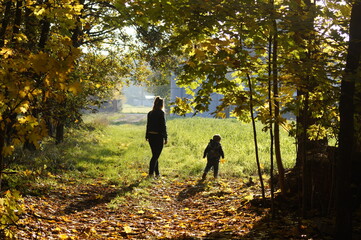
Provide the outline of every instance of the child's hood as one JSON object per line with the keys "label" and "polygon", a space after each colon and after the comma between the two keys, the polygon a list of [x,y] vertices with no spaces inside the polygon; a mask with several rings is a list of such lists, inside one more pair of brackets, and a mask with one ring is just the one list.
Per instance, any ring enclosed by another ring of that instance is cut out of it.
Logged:
{"label": "child's hood", "polygon": [[220,146],[221,144],[219,142],[215,141],[212,139],[210,141],[210,143],[209,143],[212,148],[216,148]]}

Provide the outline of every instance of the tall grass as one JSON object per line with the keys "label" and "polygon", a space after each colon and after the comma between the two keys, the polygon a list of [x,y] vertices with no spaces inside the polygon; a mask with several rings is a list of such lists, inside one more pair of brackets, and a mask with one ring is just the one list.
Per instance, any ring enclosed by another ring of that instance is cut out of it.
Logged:
{"label": "tall grass", "polygon": [[[168,128],[170,145],[165,148],[160,160],[160,162],[164,161],[164,167],[167,172],[176,172],[183,175],[189,175],[200,174],[205,166],[206,160],[202,158],[204,149],[214,134],[220,134],[222,138],[222,146],[225,153],[225,162],[220,165],[220,174],[224,177],[230,176],[235,177],[242,177],[256,174],[256,167],[255,152],[252,128],[250,124],[241,123],[234,119],[187,118],[177,118],[168,121]],[[265,172],[269,172],[270,160],[270,147],[269,134],[260,130],[262,126],[258,123],[258,147],[260,159]],[[282,148],[283,160],[286,168],[292,167],[295,159],[295,149],[292,138],[288,137],[286,132],[282,132]]]}
{"label": "tall grass", "polygon": [[[225,162],[220,165],[220,177],[244,177],[256,174],[256,163],[252,129],[250,124],[241,123],[234,119],[196,118],[171,118],[167,120],[168,136],[168,143],[164,148],[159,160],[159,167],[162,175],[173,177],[179,177],[200,176],[206,164],[206,160],[202,158],[204,149],[214,134],[219,134],[223,137],[221,142],[225,153]],[[67,150],[69,157],[76,159],[78,169],[93,177],[102,176],[116,183],[125,182],[131,182],[147,173],[151,153],[149,145],[145,138],[145,122],[134,124],[113,124],[112,123],[98,131],[97,143],[86,143],[74,146]],[[270,161],[269,150],[269,134],[260,130],[262,126],[258,124],[258,143],[260,159],[265,173],[269,172]],[[292,167],[295,159],[295,149],[292,138],[287,136],[287,132],[282,132],[282,153],[284,164],[286,168]],[[92,119],[88,124],[92,122],[99,126],[99,119]],[[103,119],[104,116],[97,116]]]}

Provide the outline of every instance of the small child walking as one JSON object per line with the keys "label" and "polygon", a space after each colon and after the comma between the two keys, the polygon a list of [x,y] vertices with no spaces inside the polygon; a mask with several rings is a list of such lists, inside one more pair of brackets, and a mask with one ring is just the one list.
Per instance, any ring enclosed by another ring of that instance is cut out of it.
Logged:
{"label": "small child walking", "polygon": [[203,158],[207,157],[207,164],[204,170],[204,172],[202,176],[202,180],[205,180],[207,174],[213,166],[214,175],[214,179],[218,177],[218,173],[220,158],[224,159],[224,154],[220,141],[221,141],[221,137],[219,134],[215,134],[208,144],[204,151]]}

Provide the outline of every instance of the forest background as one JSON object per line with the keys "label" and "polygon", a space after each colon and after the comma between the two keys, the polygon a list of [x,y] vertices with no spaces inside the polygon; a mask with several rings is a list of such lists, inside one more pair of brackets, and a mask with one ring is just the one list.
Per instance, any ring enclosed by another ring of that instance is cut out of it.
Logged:
{"label": "forest background", "polygon": [[[24,148],[31,151],[37,151],[48,136],[53,136],[57,145],[63,143],[65,130],[80,124],[85,109],[89,109],[109,99],[116,89],[130,82],[152,86],[159,85],[156,94],[166,96],[163,85],[168,85],[171,76],[176,76],[178,85],[187,88],[193,99],[177,98],[171,111],[181,114],[207,111],[213,92],[222,94],[223,98],[214,115],[221,118],[226,117],[231,108],[232,116],[240,121],[252,122],[255,152],[259,178],[265,198],[261,167],[258,156],[256,120],[268,131],[270,140],[270,177],[276,170],[281,196],[292,195],[291,178],[287,180],[281,153],[280,128],[284,128],[295,138],[297,147],[292,175],[301,183],[297,191],[301,196],[302,215],[306,217],[313,209],[320,209],[335,217],[335,236],[340,239],[352,239],[352,213],[358,202],[358,179],[351,169],[356,169],[360,148],[360,35],[361,1],[313,1],[309,0],[229,1],[216,0],[192,1],[136,1],[116,0],[100,1],[72,0],[2,0],[0,7],[0,51],[1,57],[0,88],[0,179],[14,176],[8,166],[17,160],[17,150]],[[20,207],[13,198],[20,197],[13,189],[2,189],[1,211],[7,212],[1,220],[5,230],[15,221]],[[338,150],[328,147],[328,138],[336,139]],[[281,117],[286,113],[292,113],[296,118],[293,123]],[[271,183],[271,199],[274,199],[274,187]],[[322,206],[316,203],[315,199],[322,199]]]}

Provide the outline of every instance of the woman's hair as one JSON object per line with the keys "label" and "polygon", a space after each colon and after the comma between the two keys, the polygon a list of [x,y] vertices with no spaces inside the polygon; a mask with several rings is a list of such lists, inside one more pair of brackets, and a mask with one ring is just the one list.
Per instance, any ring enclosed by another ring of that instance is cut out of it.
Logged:
{"label": "woman's hair", "polygon": [[154,101],[153,108],[153,110],[157,110],[155,109],[161,110],[163,108],[164,100],[158,96],[157,96]]}

